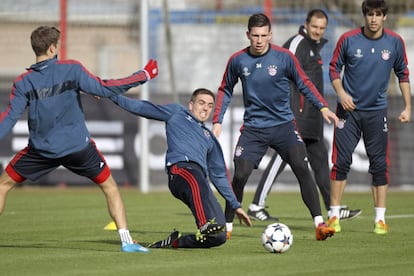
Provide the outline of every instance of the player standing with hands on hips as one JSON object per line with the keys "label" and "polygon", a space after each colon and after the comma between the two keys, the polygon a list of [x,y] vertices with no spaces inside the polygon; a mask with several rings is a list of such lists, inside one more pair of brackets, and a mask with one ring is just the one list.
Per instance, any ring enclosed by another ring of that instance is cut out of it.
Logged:
{"label": "player standing with hands on hips", "polygon": [[227,170],[220,144],[209,129],[204,124],[210,116],[214,105],[215,95],[209,89],[199,88],[193,92],[187,108],[179,104],[156,105],[148,101],[136,100],[121,95],[110,97],[116,104],[133,114],[147,118],[165,122],[167,142],[166,167],[168,174],[168,185],[171,193],[189,207],[194,217],[198,229],[195,234],[182,235],[179,231],[172,232],[165,240],[161,240],[150,245],[151,248],[209,248],[221,245],[226,242],[225,225],[225,218],[221,207],[210,186],[209,179],[226,201],[231,209],[235,211],[239,217],[246,225],[251,226],[251,222],[249,217],[235,197],[228,179]]}
{"label": "player standing with hands on hips", "polygon": [[374,233],[379,234],[387,234],[389,230],[388,226],[385,222],[386,202],[389,179],[388,170],[389,163],[388,148],[387,90],[389,85],[391,70],[393,70],[399,81],[399,85],[405,106],[398,119],[403,123],[409,122],[411,118],[411,97],[407,57],[403,40],[399,35],[383,27],[387,17],[388,7],[385,1],[369,0],[363,2],[361,7],[365,22],[364,26],[344,33],[338,40],[330,65],[330,79],[339,99],[336,113],[340,120],[339,126],[335,129],[332,156],[333,167],[331,171],[331,203],[329,225],[340,232],[339,213],[341,202],[352,160],[352,154],[362,136],[369,161],[369,172],[372,176],[372,191],[375,210]]}
{"label": "player standing with hands on hips", "polygon": [[[328,153],[324,139],[324,121],[321,112],[299,92],[295,84],[291,82],[290,102],[292,111],[295,117],[296,125],[305,144],[310,164],[315,180],[323,199],[324,205],[327,211],[330,209],[330,180],[329,176],[330,172],[328,157]],[[322,67],[323,63],[320,53],[321,49],[328,41],[323,37],[328,24],[328,16],[322,9],[313,9],[308,12],[304,26],[300,26],[298,33],[290,38],[285,43],[283,47],[290,50],[297,58],[304,71],[323,97],[324,90],[323,71]],[[260,180],[255,193],[253,201],[249,206],[248,213],[250,217],[260,221],[273,220],[278,221],[278,218],[270,216],[266,209],[265,200],[277,178],[283,171],[287,164],[275,151]],[[349,219],[357,216],[361,213],[360,209],[351,210],[346,206],[341,206],[340,213],[340,219]]]}
{"label": "player standing with hands on hips", "polygon": [[[294,82],[300,91],[322,114],[323,118],[330,124],[332,120],[337,124],[337,118],[334,113],[329,110],[326,100],[318,93],[317,89],[305,74],[295,56],[288,50],[271,44],[272,33],[270,21],[266,15],[260,13],[251,15],[248,21],[248,30],[246,34],[250,42],[249,46],[233,54],[228,61],[221,85],[218,90],[213,120],[213,132],[219,138],[225,112],[231,100],[235,84],[240,80],[242,85],[245,112],[244,113],[244,121],[234,154],[234,174],[232,182],[233,189],[238,200],[242,202],[244,188],[253,169],[257,168],[268,147],[273,148],[290,165],[298,180],[301,190],[302,198],[312,217],[316,232],[316,240],[323,240],[333,235],[335,230],[326,225],[323,218],[317,188],[308,166],[306,149],[303,141],[295,126],[293,114],[289,104],[290,90],[290,81]],[[229,239],[233,226],[234,212],[229,204],[225,204],[226,226]]]}
{"label": "player standing with hands on hips", "polygon": [[139,70],[128,77],[114,80],[102,80],[92,74],[77,61],[73,60],[57,60],[60,37],[60,32],[56,27],[40,26],[31,33],[31,44],[36,57],[36,63],[30,66],[27,71],[15,79],[10,96],[10,101],[6,109],[0,116],[0,139],[4,137],[14,126],[24,111],[28,108],[28,117],[29,137],[28,146],[16,154],[0,176],[0,215],[4,209],[7,195],[16,184],[28,179],[33,181],[61,166],[65,167],[76,174],[87,177],[99,186],[105,195],[110,216],[116,223],[121,240],[121,252],[148,252],[148,249],[134,242],[129,232],[124,204],[116,183],[104,158],[91,138],[86,125],[80,97],[81,91],[99,97],[108,97],[125,92],[131,88],[140,85],[157,76],[158,72],[156,60],[150,60],[143,70]]}

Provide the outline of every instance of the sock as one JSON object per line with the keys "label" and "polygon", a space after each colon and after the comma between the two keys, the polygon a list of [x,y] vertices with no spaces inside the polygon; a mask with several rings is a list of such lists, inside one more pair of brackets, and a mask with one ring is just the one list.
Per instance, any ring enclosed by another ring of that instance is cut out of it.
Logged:
{"label": "sock", "polygon": [[375,207],[375,223],[378,223],[380,219],[381,220],[385,223],[385,216],[386,208],[382,207]]}
{"label": "sock", "polygon": [[227,222],[226,223],[226,231],[232,232],[233,228],[233,223],[229,222],[231,223]]}
{"label": "sock", "polygon": [[335,216],[339,219],[340,219],[340,210],[341,206],[337,205],[339,206],[330,206],[330,211],[328,213],[328,217],[331,218]]}
{"label": "sock", "polygon": [[324,222],[323,218],[320,214],[319,216],[315,216],[314,219],[315,228],[319,226],[319,224]]}
{"label": "sock", "polygon": [[181,239],[177,238],[179,239],[174,240],[171,246],[173,247],[171,248],[179,248],[179,240]]}
{"label": "sock", "polygon": [[133,242],[132,238],[130,234],[129,230],[125,229],[119,229],[118,232],[120,236],[122,244],[126,243],[127,244],[132,244]]}
{"label": "sock", "polygon": [[258,211],[264,208],[264,206],[256,205],[258,204],[251,203],[249,206],[249,210],[254,211]]}

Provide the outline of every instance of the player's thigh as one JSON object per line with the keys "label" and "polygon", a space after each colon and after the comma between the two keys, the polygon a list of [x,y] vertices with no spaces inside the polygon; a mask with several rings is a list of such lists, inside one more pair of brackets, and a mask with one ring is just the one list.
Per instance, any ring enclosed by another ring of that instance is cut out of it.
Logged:
{"label": "player's thigh", "polygon": [[332,152],[333,158],[333,162],[338,165],[343,164],[349,166],[352,162],[352,155],[361,137],[361,131],[359,115],[355,110],[347,116],[347,120],[343,122],[343,126],[335,128],[334,133],[333,147]]}
{"label": "player's thigh", "polygon": [[240,159],[247,160],[251,161],[254,165],[255,168],[257,168],[262,158],[265,154],[267,150],[269,145],[268,140],[269,140],[268,135],[265,130],[261,129],[245,128],[242,131],[236,146],[234,154],[234,160]]}
{"label": "player's thigh", "polygon": [[270,142],[270,147],[276,150],[282,158],[282,159],[286,161],[288,152],[289,149],[294,148],[300,147],[301,148],[305,148],[304,142],[296,128],[292,121],[273,128],[273,131]]}
{"label": "player's thigh", "polygon": [[31,179],[29,180],[35,181],[42,176],[47,174],[55,169],[60,165],[58,160],[42,156],[28,146],[15,155],[9,165],[16,173],[26,179]]}
{"label": "player's thigh", "polygon": [[92,140],[83,150],[68,155],[60,159],[63,166],[75,173],[79,175],[87,177],[93,179],[101,173],[108,166],[103,156],[96,146]]}
{"label": "player's thigh", "polygon": [[308,154],[308,158],[311,166],[313,168],[318,168],[322,166],[327,166],[329,162],[328,159],[328,152],[324,141],[323,142],[323,139],[319,140],[306,140],[305,142],[306,146],[306,150]]}
{"label": "player's thigh", "polygon": [[195,199],[199,200],[200,196],[204,191],[204,186],[210,187],[208,186],[208,182],[201,168],[197,164],[190,162],[178,162],[169,168],[169,188],[172,194],[178,199],[182,200],[187,206],[193,205]]}
{"label": "player's thigh", "polygon": [[370,163],[383,163],[382,166],[385,166],[385,160],[387,152],[388,144],[388,130],[387,117],[386,110],[380,110],[378,111],[366,112],[364,120],[363,137],[364,143],[368,158],[370,159]]}

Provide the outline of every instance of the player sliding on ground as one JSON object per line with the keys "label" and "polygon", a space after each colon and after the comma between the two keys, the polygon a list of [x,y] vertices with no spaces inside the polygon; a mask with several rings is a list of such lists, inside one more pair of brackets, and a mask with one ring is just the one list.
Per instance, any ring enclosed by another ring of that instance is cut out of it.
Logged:
{"label": "player sliding on ground", "polygon": [[233,193],[229,181],[221,147],[213,134],[204,124],[209,118],[213,108],[215,97],[212,92],[203,88],[194,91],[188,105],[188,109],[179,104],[156,105],[150,102],[131,99],[124,96],[115,96],[111,98],[114,102],[124,109],[134,114],[148,118],[166,122],[167,149],[166,158],[166,166],[168,174],[168,182],[171,193],[189,207],[195,219],[197,230],[195,234],[181,235],[180,231],[174,231],[166,239],[153,243],[148,247],[157,248],[208,248],[221,245],[226,242],[225,219],[223,211],[210,186],[209,179],[243,222],[248,226],[252,225],[249,217],[243,209]]}

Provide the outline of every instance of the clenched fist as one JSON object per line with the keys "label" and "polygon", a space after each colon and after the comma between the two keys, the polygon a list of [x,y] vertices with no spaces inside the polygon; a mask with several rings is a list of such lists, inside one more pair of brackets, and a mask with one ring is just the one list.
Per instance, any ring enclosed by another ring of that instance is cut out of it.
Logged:
{"label": "clenched fist", "polygon": [[157,61],[152,59],[150,59],[148,63],[145,65],[144,70],[146,74],[148,80],[155,78],[158,74],[158,70]]}

